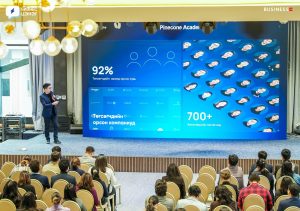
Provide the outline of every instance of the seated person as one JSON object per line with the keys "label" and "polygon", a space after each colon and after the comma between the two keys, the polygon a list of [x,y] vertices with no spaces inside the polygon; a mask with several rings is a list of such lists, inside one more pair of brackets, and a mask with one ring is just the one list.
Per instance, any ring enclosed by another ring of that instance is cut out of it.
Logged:
{"label": "seated person", "polygon": [[18,182],[18,186],[19,188],[23,188],[27,192],[32,192],[35,196],[36,194],[35,188],[31,185],[31,183],[30,176],[28,172],[26,171],[22,171],[20,174],[19,180]]}
{"label": "seated person", "polygon": [[150,196],[148,200],[146,205],[146,209],[144,210],[149,211],[156,211],[156,206],[159,202],[158,197],[154,195],[152,196]]}
{"label": "seated person", "polygon": [[176,209],[177,208],[183,208],[188,205],[192,205],[196,206],[199,210],[203,211],[207,211],[207,208],[205,204],[199,201],[199,198],[198,198],[201,193],[201,191],[199,187],[195,185],[193,185],[188,188],[189,197],[185,199],[180,199],[177,203]]}
{"label": "seated person", "polygon": [[51,153],[51,161],[47,164],[43,166],[42,171],[42,172],[51,171],[55,172],[57,174],[61,173],[59,168],[58,163],[60,159],[60,153],[55,151]]}
{"label": "seated person", "polygon": [[95,165],[95,158],[93,157],[94,155],[95,150],[94,147],[90,146],[88,146],[85,151],[85,154],[81,157],[79,157],[80,163],[82,164],[86,164],[90,166],[91,167]]}
{"label": "seated person", "polygon": [[155,184],[155,192],[159,200],[159,204],[160,203],[167,207],[168,211],[172,211],[174,203],[172,199],[168,198],[167,198],[166,194],[167,190],[167,186],[166,182],[160,179],[158,179]]}
{"label": "seated person", "polygon": [[238,157],[236,154],[231,154],[233,155],[229,155],[228,160],[228,167],[224,169],[229,169],[231,173],[238,181],[239,185],[239,189],[242,189],[244,186],[243,175],[244,177],[243,169],[240,167],[238,165],[239,158]]}
{"label": "seated person", "polygon": [[229,207],[234,211],[238,211],[237,208],[236,202],[232,200],[232,193],[228,190],[226,186],[219,186],[216,188],[215,195],[215,200],[210,206],[210,211],[214,211],[214,210],[217,206],[224,205]]}
{"label": "seated person", "polygon": [[35,200],[36,200],[36,195],[34,193],[30,192],[26,192],[23,197],[21,204],[21,209],[18,209],[18,211],[39,211],[41,210],[37,209],[37,204]]}
{"label": "seated person", "polygon": [[[262,159],[266,160],[267,159],[267,155],[268,155],[266,151],[259,151],[258,154],[258,159]],[[273,174],[273,166],[270,164],[266,163],[265,167],[269,172]],[[254,170],[255,170],[257,166],[256,167],[256,163],[252,164],[252,165],[249,171],[249,175],[251,175]]]}
{"label": "seated person", "polygon": [[239,191],[237,186],[231,183],[230,184],[231,172],[230,173],[229,169],[223,169],[222,171],[221,169],[220,176],[220,180],[223,182],[219,185],[229,185],[235,190],[236,194],[236,199],[238,199],[238,197]]}
{"label": "seated person", "polygon": [[79,173],[80,176],[83,176],[81,175],[85,173],[85,171],[81,169],[80,168],[80,163],[81,165],[79,158],[75,157],[76,158],[73,158],[71,162],[71,166],[70,170],[73,171],[77,171],[75,172]]}
{"label": "seated person", "polygon": [[[276,179],[278,179],[277,176],[277,172],[281,170],[280,169],[285,161],[289,161],[292,163],[292,169],[295,173],[299,173],[299,167],[297,166],[292,162],[290,160],[291,156],[291,151],[288,149],[283,149],[281,152],[282,164],[276,164],[275,167],[275,171]],[[280,171],[278,175],[282,174],[280,173]]]}
{"label": "seated person", "polygon": [[3,193],[0,194],[0,200],[3,199],[8,199],[12,201],[15,205],[17,209],[20,208],[22,197],[18,190],[17,182],[10,180],[5,185],[3,189]]}
{"label": "seated person", "polygon": [[82,211],[87,211],[81,199],[77,197],[76,191],[76,187],[73,184],[69,183],[69,184],[65,186],[64,193],[64,201],[72,201],[76,202],[79,206],[81,210]]}
{"label": "seated person", "polygon": [[289,185],[293,183],[293,180],[292,179],[288,177],[284,177],[281,182],[280,187],[277,191],[276,189],[275,197],[274,201],[276,201],[278,198],[279,197],[283,195],[288,195],[288,189]]}
{"label": "seated person", "polygon": [[294,206],[300,208],[300,202],[299,195],[300,191],[299,190],[299,186],[297,184],[291,183],[288,189],[288,195],[291,197],[288,199],[284,200],[280,202],[278,207],[278,211],[283,211],[289,207]]}
{"label": "seated person", "polygon": [[51,186],[52,188],[54,184],[57,180],[61,179],[65,180],[70,183],[74,185],[75,187],[76,185],[76,181],[75,177],[72,176],[67,173],[69,169],[69,161],[65,159],[63,159],[59,161],[59,168],[61,173],[57,175],[51,177]]}
{"label": "seated person", "polygon": [[38,160],[32,160],[29,165],[30,168],[32,173],[31,172],[30,179],[35,179],[39,181],[43,185],[44,189],[44,190],[48,188],[50,188],[49,182],[47,177],[43,175],[42,176],[39,172],[40,168],[40,164]]}
{"label": "seated person", "polygon": [[58,192],[54,192],[51,197],[51,198],[53,205],[52,207],[46,209],[46,211],[70,211],[70,209],[62,206],[60,203],[62,198],[61,197],[59,193]]}
{"label": "seated person", "polygon": [[292,162],[288,161],[285,161],[282,166],[281,169],[281,177],[284,176],[288,176],[292,177],[297,184],[300,185],[300,175],[295,173],[293,170],[293,167]]}
{"label": "seated person", "polygon": [[93,167],[91,171],[92,177],[92,179],[97,181],[100,182],[101,186],[102,184],[103,190],[103,197],[99,200],[101,200],[101,203],[102,205],[106,203],[107,201],[108,196],[109,198],[109,193],[108,189],[106,185],[101,179],[99,175],[99,170],[97,168]]}
{"label": "seated person", "polygon": [[29,164],[31,160],[31,157],[28,155],[27,155],[23,157],[20,163],[13,168],[10,174],[10,175],[15,172],[20,171],[18,172],[25,171],[29,172],[31,171],[29,167]]}

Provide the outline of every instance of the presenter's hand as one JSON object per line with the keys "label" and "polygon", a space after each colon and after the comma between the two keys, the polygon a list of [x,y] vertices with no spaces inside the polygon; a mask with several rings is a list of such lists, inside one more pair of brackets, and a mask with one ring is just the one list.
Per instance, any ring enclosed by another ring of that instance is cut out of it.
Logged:
{"label": "presenter's hand", "polygon": [[56,101],[51,104],[55,106],[58,105],[59,101]]}

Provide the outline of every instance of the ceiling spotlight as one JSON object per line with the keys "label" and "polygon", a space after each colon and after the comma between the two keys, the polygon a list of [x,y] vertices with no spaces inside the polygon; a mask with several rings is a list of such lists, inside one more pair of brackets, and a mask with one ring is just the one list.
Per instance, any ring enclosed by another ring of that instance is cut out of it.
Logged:
{"label": "ceiling spotlight", "polygon": [[61,46],[59,40],[57,40],[54,36],[50,36],[45,42],[44,50],[46,54],[50,56],[54,56],[58,55],[61,50]]}
{"label": "ceiling spotlight", "polygon": [[209,34],[213,32],[213,31],[216,27],[216,22],[201,22],[200,21],[199,26],[201,29],[205,34]]}
{"label": "ceiling spotlight", "polygon": [[11,35],[15,33],[16,32],[16,28],[15,23],[11,22],[5,22],[3,25],[3,30],[6,35]]}
{"label": "ceiling spotlight", "polygon": [[78,21],[73,21],[69,22],[67,26],[67,30],[68,34],[72,36],[73,37],[79,37],[81,35],[82,31],[82,24]]}
{"label": "ceiling spotlight", "polygon": [[0,59],[3,59],[7,56],[8,52],[8,48],[6,44],[1,41],[0,42]]}
{"label": "ceiling spotlight", "polygon": [[30,39],[34,39],[38,37],[40,35],[41,29],[40,24],[33,20],[28,20],[30,21],[26,21],[23,25],[23,31],[26,37]]}
{"label": "ceiling spotlight", "polygon": [[87,20],[82,21],[82,35],[87,37],[91,37],[95,35],[98,31],[98,24],[94,21],[90,19],[85,19]]}
{"label": "ceiling spotlight", "polygon": [[40,3],[42,11],[47,13],[52,12],[55,8],[56,4],[56,0],[41,0]]}
{"label": "ceiling spotlight", "polygon": [[32,40],[29,46],[30,51],[33,55],[38,56],[42,55],[44,52],[44,45],[45,47],[44,41],[38,38],[33,40]]}
{"label": "ceiling spotlight", "polygon": [[72,37],[69,35],[65,36],[61,42],[61,45],[62,49],[65,53],[69,53],[69,54],[73,53],[77,50],[78,46],[78,40],[77,42],[76,38]]}
{"label": "ceiling spotlight", "polygon": [[150,34],[154,34],[158,31],[159,27],[159,24],[160,26],[159,22],[145,22],[144,24],[144,28],[147,33]]}

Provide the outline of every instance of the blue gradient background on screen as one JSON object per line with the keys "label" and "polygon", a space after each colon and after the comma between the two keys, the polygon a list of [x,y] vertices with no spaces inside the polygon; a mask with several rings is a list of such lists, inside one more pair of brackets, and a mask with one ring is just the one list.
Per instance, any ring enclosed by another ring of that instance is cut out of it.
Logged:
{"label": "blue gradient background on screen", "polygon": [[[84,136],[135,138],[183,138],[206,139],[286,139],[286,84],[287,26],[276,22],[265,22],[261,33],[256,35],[255,39],[245,32],[246,23],[218,23],[216,28],[212,34],[207,35],[198,30],[190,31],[159,31],[153,35],[147,34],[143,29],[143,23],[123,24],[120,30],[114,28],[113,23],[106,23],[107,29],[103,31],[95,38],[83,39],[83,128]],[[113,66],[113,75],[92,75],[92,66]],[[199,114],[207,114],[205,120],[188,120],[189,116],[188,112]],[[262,87],[267,88],[268,92],[265,96],[255,97],[252,92]],[[252,76],[259,69],[264,69],[269,73],[261,79]],[[267,109],[259,114],[253,113],[253,107],[264,105]],[[276,106],[269,105],[267,101],[275,97],[280,97],[280,103]],[[229,79],[223,76],[223,71],[234,68],[235,72]],[[215,108],[214,104],[224,99],[228,104],[222,109]],[[250,101],[244,105],[240,105],[235,101],[245,96],[249,97]],[[259,123],[252,127],[246,127],[245,123],[250,119],[257,119]],[[238,82],[249,79],[252,83],[246,88],[239,87]],[[280,86],[272,88],[267,84],[274,79],[280,79]],[[266,119],[275,114],[279,114],[279,122],[271,123]],[[230,96],[226,96],[221,92],[229,88],[235,88],[236,92]],[[206,74],[198,79],[191,75],[199,70],[205,70]],[[199,95],[205,92],[209,92],[213,95],[206,100],[199,99]],[[222,81],[217,85],[211,88],[207,83],[215,78]],[[241,114],[236,118],[229,117],[229,111],[240,110]],[[250,66],[238,69],[237,64],[243,61],[250,61]],[[235,54],[229,59],[220,58],[226,51],[231,51]],[[188,92],[184,87],[192,83],[196,83],[198,87]],[[160,23],[164,25],[197,25],[197,23]],[[242,52],[241,48],[247,44],[251,44],[253,48],[247,52]],[[256,61],[260,53],[268,53],[266,60]],[[261,46],[262,39],[272,39],[272,44]],[[193,55],[199,51],[203,51],[204,55],[198,59],[194,59]],[[220,47],[213,50],[207,48],[213,43],[219,43]],[[212,69],[207,65],[214,60],[220,64]],[[107,115],[97,119],[92,118],[91,114]],[[266,128],[272,128],[273,132],[269,133],[260,132]],[[108,123],[99,125],[92,124],[95,120]],[[185,42],[192,44],[186,49],[182,49]],[[191,62],[187,68],[183,68],[183,62]],[[122,78],[126,80],[112,80],[112,78]],[[276,63],[280,64],[280,69],[275,68]],[[101,80],[93,80],[93,77],[102,78]],[[229,43],[227,39],[236,39]],[[119,122],[112,125],[107,122]],[[110,115],[118,115],[119,119]],[[280,54],[275,53],[280,48]],[[213,116],[208,119],[207,115]],[[102,80],[106,78],[110,80]]]}

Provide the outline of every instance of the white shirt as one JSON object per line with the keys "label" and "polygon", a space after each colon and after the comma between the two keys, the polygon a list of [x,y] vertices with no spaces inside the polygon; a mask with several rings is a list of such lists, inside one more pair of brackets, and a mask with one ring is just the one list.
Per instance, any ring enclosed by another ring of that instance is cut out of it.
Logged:
{"label": "white shirt", "polygon": [[107,167],[106,166],[106,170],[105,174],[108,180],[109,184],[111,184],[113,186],[117,185],[117,180],[115,176],[113,170]]}
{"label": "white shirt", "polygon": [[189,198],[179,200],[177,203],[176,209],[177,208],[183,208],[188,205],[193,205],[195,206],[202,211],[207,211],[207,208],[205,204],[201,202],[197,199],[194,197],[187,197]]}

